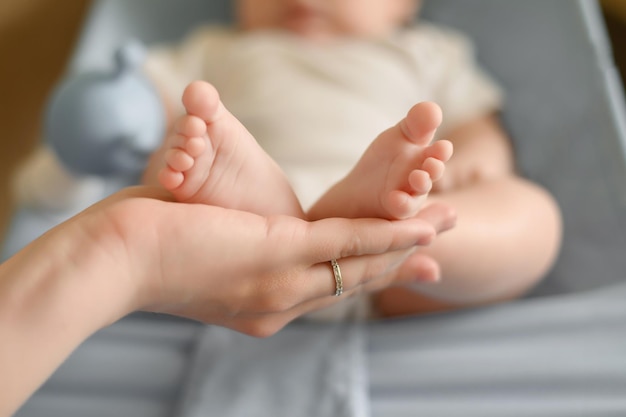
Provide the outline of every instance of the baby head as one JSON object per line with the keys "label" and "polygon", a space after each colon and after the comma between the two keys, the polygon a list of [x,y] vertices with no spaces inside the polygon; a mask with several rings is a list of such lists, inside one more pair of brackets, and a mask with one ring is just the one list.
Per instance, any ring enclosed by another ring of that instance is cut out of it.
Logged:
{"label": "baby head", "polygon": [[336,36],[367,37],[379,37],[388,35],[401,26],[412,20],[419,6],[419,0],[236,0],[238,24],[242,30],[277,29],[288,30],[307,38],[324,39]]}

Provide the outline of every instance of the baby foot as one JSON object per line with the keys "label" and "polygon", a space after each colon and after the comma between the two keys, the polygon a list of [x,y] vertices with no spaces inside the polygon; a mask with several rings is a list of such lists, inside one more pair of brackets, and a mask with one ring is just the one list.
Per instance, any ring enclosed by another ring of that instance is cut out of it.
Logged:
{"label": "baby foot", "polygon": [[182,101],[187,113],[176,121],[174,134],[165,140],[162,151],[165,164],[158,173],[158,180],[163,187],[171,192],[178,201],[182,202],[207,204],[253,212],[259,214],[285,214],[303,216],[297,199],[284,175],[276,163],[265,153],[245,127],[224,107],[215,88],[206,82],[197,81],[192,83],[184,91]]}
{"label": "baby foot", "polygon": [[452,143],[443,140],[432,143],[435,132],[441,123],[442,117],[441,110],[435,103],[425,102],[418,104],[411,108],[406,117],[396,125],[385,131],[375,139],[349,174],[324,195],[312,209],[312,217],[319,217],[321,213],[320,208],[327,214],[330,209],[335,216],[354,217],[379,217],[393,219],[409,218],[417,214],[426,199],[434,181],[438,180],[444,174],[445,164],[452,155]]}

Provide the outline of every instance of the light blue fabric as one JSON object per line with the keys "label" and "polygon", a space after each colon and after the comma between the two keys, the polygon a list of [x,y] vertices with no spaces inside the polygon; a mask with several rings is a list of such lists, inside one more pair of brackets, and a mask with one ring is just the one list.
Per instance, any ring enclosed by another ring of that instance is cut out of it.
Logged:
{"label": "light blue fabric", "polygon": [[321,417],[365,417],[370,415],[366,375],[367,359],[362,325],[352,322],[326,325],[302,324],[292,326],[269,339],[256,339],[221,328],[209,327],[204,331],[197,350],[191,362],[191,372],[185,387],[179,412],[180,416],[198,417],[205,416],[235,417],[296,416]]}

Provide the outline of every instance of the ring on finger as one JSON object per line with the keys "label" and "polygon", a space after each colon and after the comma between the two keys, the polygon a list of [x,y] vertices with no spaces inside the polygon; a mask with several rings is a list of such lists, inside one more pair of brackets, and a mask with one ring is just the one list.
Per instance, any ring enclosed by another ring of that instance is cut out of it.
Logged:
{"label": "ring on finger", "polygon": [[343,291],[343,279],[342,277],[340,268],[336,259],[333,259],[330,261],[333,272],[335,283],[335,291],[334,296],[338,297],[342,295]]}

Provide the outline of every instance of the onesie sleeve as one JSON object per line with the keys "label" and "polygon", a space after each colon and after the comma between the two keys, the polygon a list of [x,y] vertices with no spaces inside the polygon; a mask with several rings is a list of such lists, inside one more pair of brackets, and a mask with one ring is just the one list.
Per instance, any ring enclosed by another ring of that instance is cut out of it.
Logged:
{"label": "onesie sleeve", "polygon": [[210,79],[211,62],[210,53],[216,50],[226,41],[228,30],[222,27],[204,27],[194,31],[179,43],[173,44],[158,45],[149,49],[144,67],[144,71],[157,88],[169,107],[177,114],[182,114],[183,110],[181,99],[182,94],[186,86],[194,80],[206,80]]}
{"label": "onesie sleeve", "polygon": [[439,104],[443,111],[443,121],[440,132],[444,133],[468,121],[500,110],[503,104],[503,91],[495,81],[477,62],[475,56],[474,45],[468,37],[454,30],[425,23],[416,28],[413,47],[422,68],[421,74],[427,74],[431,99]]}

